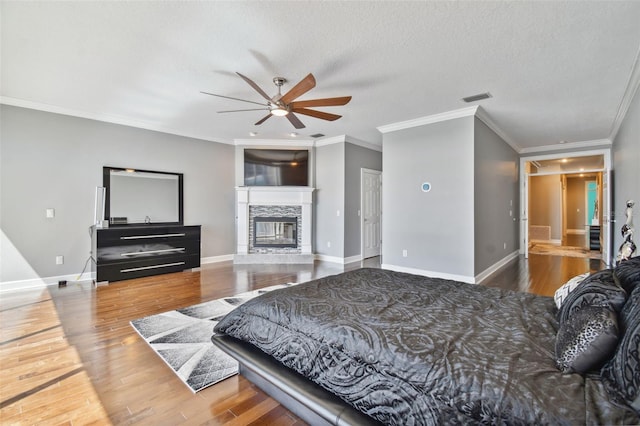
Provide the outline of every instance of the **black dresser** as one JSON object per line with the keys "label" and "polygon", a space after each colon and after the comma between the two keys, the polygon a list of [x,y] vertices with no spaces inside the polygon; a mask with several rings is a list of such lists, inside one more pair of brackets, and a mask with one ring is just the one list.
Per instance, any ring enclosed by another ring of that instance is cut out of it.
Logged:
{"label": "black dresser", "polygon": [[200,267],[200,252],[201,226],[161,225],[142,225],[105,228],[92,228],[92,252],[96,262],[93,268],[97,282],[116,281],[174,272]]}

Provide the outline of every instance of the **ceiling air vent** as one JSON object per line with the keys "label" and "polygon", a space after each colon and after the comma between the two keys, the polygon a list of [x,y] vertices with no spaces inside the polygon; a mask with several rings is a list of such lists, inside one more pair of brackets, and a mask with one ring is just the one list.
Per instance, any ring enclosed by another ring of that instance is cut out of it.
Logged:
{"label": "ceiling air vent", "polygon": [[467,103],[475,102],[481,100],[487,99],[492,97],[492,95],[488,92],[470,96],[462,98],[463,101]]}
{"label": "ceiling air vent", "polygon": [[309,135],[313,138],[317,138],[325,136],[324,134],[318,133],[317,134]]}

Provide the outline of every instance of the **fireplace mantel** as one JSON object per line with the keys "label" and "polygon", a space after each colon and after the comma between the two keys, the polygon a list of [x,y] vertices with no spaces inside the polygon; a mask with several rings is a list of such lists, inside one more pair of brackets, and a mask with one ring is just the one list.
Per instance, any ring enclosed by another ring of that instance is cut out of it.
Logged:
{"label": "fireplace mantel", "polygon": [[[314,258],[311,245],[312,233],[312,208],[314,188],[309,187],[275,186],[263,186],[259,187],[236,187],[237,217],[236,229],[237,233],[237,250],[234,259],[234,263],[312,263]],[[299,253],[250,253],[250,206],[301,206],[301,219],[299,232],[300,236]]]}

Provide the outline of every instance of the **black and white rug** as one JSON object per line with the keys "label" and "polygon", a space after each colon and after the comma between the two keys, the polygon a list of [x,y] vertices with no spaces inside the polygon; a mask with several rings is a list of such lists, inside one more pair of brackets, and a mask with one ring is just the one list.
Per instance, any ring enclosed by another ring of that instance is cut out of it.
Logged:
{"label": "black and white rug", "polygon": [[269,291],[295,285],[295,283],[277,285],[200,304],[131,321],[131,325],[150,346],[194,393],[238,373],[238,365],[236,361],[221,351],[211,343],[213,328],[221,318],[236,307],[253,298]]}

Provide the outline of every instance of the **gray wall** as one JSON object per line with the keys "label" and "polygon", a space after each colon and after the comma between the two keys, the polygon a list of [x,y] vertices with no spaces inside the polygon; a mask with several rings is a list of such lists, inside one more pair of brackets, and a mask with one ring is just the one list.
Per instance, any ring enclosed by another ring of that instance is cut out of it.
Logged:
{"label": "gray wall", "polygon": [[562,188],[560,175],[530,176],[529,195],[529,216],[528,214],[529,226],[550,226],[550,236],[552,240],[562,240]]}
{"label": "gray wall", "polygon": [[[618,249],[622,242],[620,228],[624,222],[625,218],[624,212],[626,200],[631,199],[635,200],[634,216],[634,224],[635,228],[634,241],[640,247],[640,173],[639,169],[640,163],[640,90],[637,90],[613,144],[612,152],[613,167],[614,202],[612,209],[615,213],[616,222],[612,230],[614,238],[612,256],[614,260]],[[640,255],[640,249],[635,255]]]}
{"label": "gray wall", "polygon": [[[185,224],[202,224],[202,257],[233,254],[234,250],[234,152],[233,146],[68,116],[2,105],[0,109],[1,129],[0,163],[1,187],[0,226],[2,230],[2,252],[0,282],[50,277],[79,273],[89,255],[90,243],[88,228],[93,223],[95,187],[102,185],[102,167],[106,165],[184,173],[184,200]],[[55,219],[45,219],[46,208],[55,208]],[[64,255],[64,265],[55,265],[55,255]]]}
{"label": "gray wall", "polygon": [[475,117],[474,153],[475,157],[474,172],[474,206],[475,276],[519,249],[519,223],[514,219],[518,217],[519,207],[519,199],[518,170],[519,158],[517,152],[480,120]]}
{"label": "gray wall", "polygon": [[[474,273],[474,149],[474,117],[465,117],[383,134],[383,189],[382,260],[385,265],[471,277]],[[421,191],[422,182],[430,182],[433,188],[427,193]],[[403,257],[402,250],[407,250],[407,257]]]}
{"label": "gray wall", "polygon": [[360,221],[361,195],[361,168],[382,171],[382,152],[367,148],[347,142],[345,145],[345,191],[344,214],[345,227],[344,246],[344,257],[349,257],[356,256],[361,254],[361,225]]}
{"label": "gray wall", "polygon": [[[316,189],[314,194],[315,200],[314,211],[315,235],[313,249],[315,253],[333,257],[344,258],[344,224],[345,174],[344,168],[345,160],[345,142],[316,147],[315,152],[316,165],[315,170],[315,185]],[[332,247],[327,247],[329,242]]]}

